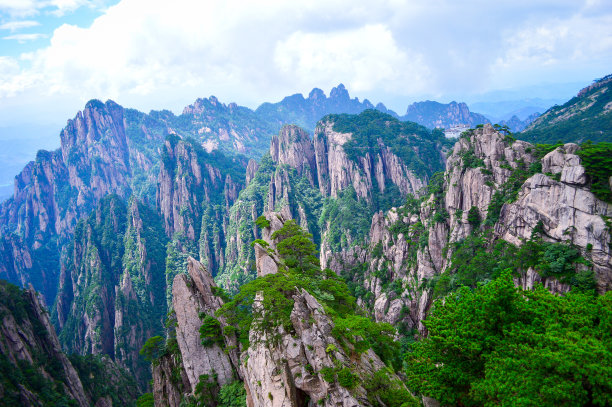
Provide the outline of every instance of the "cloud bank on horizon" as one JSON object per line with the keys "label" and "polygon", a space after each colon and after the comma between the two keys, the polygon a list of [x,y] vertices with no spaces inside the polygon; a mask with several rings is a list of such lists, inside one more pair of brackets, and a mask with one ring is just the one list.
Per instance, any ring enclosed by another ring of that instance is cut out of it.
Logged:
{"label": "cloud bank on horizon", "polygon": [[[143,110],[167,107],[177,109],[199,96],[218,95],[224,102],[233,101],[253,107],[264,101],[273,101],[297,91],[308,92],[313,86],[328,89],[342,81],[350,91],[375,102],[382,101],[403,112],[408,102],[420,97],[444,98],[543,83],[586,81],[607,73],[612,65],[612,6],[608,0],[517,0],[496,2],[437,0],[421,1],[383,0],[375,3],[358,0],[313,0],[305,2],[229,0],[221,1],[182,0],[115,0],[111,6],[103,0],[0,0],[0,35],[3,46],[0,55],[0,121],[7,121],[25,108],[49,110],[63,106],[72,112],[90,98],[109,99]],[[68,17],[85,9],[98,13],[86,24],[73,23]],[[52,15],[58,24],[45,33],[40,20]],[[32,40],[42,44],[36,48],[25,46]],[[28,49],[22,53],[15,40]]]}

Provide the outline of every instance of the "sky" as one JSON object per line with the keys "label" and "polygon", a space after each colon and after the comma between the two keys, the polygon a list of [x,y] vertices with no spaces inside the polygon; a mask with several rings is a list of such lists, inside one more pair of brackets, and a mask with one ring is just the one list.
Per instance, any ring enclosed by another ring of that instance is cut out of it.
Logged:
{"label": "sky", "polygon": [[402,114],[411,102],[428,99],[442,101],[482,101],[512,97],[568,98],[594,79],[612,73],[612,0],[408,0],[352,1],[336,0],[285,1],[273,0],[170,0],[0,0],[0,139],[30,136],[43,128],[53,128],[54,141],[62,126],[90,99],[113,100],[122,105],[145,111],[166,108],[178,112],[197,98],[214,95],[224,102],[234,102],[254,108],[264,101],[278,101],[288,94],[307,93],[315,86],[328,91],[342,82],[353,96],[384,104]]}

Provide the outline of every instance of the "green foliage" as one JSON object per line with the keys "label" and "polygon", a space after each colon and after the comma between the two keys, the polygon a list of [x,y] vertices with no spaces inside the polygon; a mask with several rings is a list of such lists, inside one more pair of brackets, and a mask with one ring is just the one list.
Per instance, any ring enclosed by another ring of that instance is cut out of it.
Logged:
{"label": "green foliage", "polygon": [[474,230],[479,228],[481,221],[480,213],[478,207],[474,206],[472,206],[468,212],[467,220]]}
{"label": "green foliage", "polygon": [[301,272],[310,274],[313,269],[320,270],[317,248],[312,240],[312,235],[303,231],[294,219],[286,221],[281,229],[274,232],[271,236],[273,240],[278,240],[276,249],[281,258],[283,259],[286,266],[290,269],[298,268]]}
{"label": "green foliage", "polygon": [[598,144],[587,143],[583,143],[580,150],[576,153],[580,156],[583,165],[589,178],[590,184],[590,189],[598,198],[612,204],[612,192],[610,188],[609,180],[612,175],[612,142],[603,142]]}
{"label": "green foliage", "polygon": [[136,407],[154,407],[154,397],[152,393],[144,393],[143,395],[138,398],[136,403]]}
{"label": "green foliage", "polygon": [[[293,295],[303,288],[317,298],[334,321],[333,336],[347,349],[358,354],[371,348],[388,364],[399,368],[399,344],[394,341],[395,330],[390,324],[376,323],[368,318],[356,315],[356,302],[343,280],[330,270],[320,270],[314,244],[310,239],[310,235],[304,231],[293,221],[289,221],[272,236],[278,239],[277,247],[282,264],[278,273],[257,278],[241,287],[239,293],[219,310],[218,314],[226,317],[229,323],[237,326],[239,339],[245,348],[249,346],[249,331],[265,332],[267,340],[273,343],[279,339],[277,328],[282,326],[285,332],[292,333],[293,329],[290,317],[294,302]],[[252,307],[257,293],[262,295],[256,307]]]}
{"label": "green foliage", "polygon": [[410,388],[440,401],[442,405],[463,406],[523,405],[527,406],[592,405],[604,406],[612,404],[612,293],[599,297],[573,292],[563,296],[553,295],[539,285],[534,291],[523,291],[515,287],[509,270],[499,278],[474,290],[463,288],[435,304],[432,313],[424,322],[429,332],[428,337],[412,345],[412,350],[406,355],[405,374]]}
{"label": "green foliage", "polygon": [[202,345],[205,347],[210,347],[216,344],[220,346],[224,345],[223,335],[222,335],[220,322],[214,317],[209,315],[205,315],[202,320],[202,324],[199,329],[200,336]]}
{"label": "green foliage", "polygon": [[403,208],[406,215],[419,214],[420,212],[420,200],[416,199],[413,194],[408,194],[405,201],[404,208]]}
{"label": "green foliage", "polygon": [[[241,192],[229,211],[229,217],[239,221],[230,223],[226,231],[228,236],[236,236],[240,238],[228,242],[226,248],[220,247],[216,249],[222,252],[225,251],[225,262],[215,277],[217,283],[232,292],[236,292],[240,286],[253,279],[256,274],[254,267],[255,261],[254,249],[249,244],[259,237],[254,234],[257,228],[253,218],[253,212],[262,213],[268,198],[269,183],[276,170],[276,165],[272,160],[270,154],[262,156],[259,167],[250,183]],[[221,226],[220,230],[226,230]]]}
{"label": "green foliage", "polygon": [[139,352],[143,357],[146,361],[153,363],[154,365],[158,363],[159,357],[165,353],[165,339],[160,336],[155,336],[148,339],[147,340]]}
{"label": "green foliage", "polygon": [[485,164],[483,159],[476,157],[475,153],[474,153],[473,149],[469,148],[469,149],[461,151],[458,155],[461,157],[464,169],[468,168],[472,168],[485,167]]}
{"label": "green foliage", "polygon": [[246,391],[243,383],[239,381],[235,381],[224,385],[220,388],[218,399],[219,402],[218,407],[246,407]]}
{"label": "green foliage", "polygon": [[199,376],[199,380],[194,391],[194,397],[189,403],[189,407],[202,407],[217,406],[217,400],[219,395],[220,387],[218,383],[218,377],[216,373],[211,374],[213,375],[205,374]]}
{"label": "green foliage", "polygon": [[381,402],[388,407],[417,407],[422,404],[408,391],[403,383],[397,379],[394,379],[389,375],[393,373],[387,367],[374,373],[371,377],[367,378],[363,384],[369,402],[374,406],[379,406]]}
{"label": "green foliage", "polygon": [[434,297],[441,297],[456,290],[461,286],[477,287],[478,283],[490,281],[500,276],[505,269],[511,269],[515,274],[524,273],[531,267],[544,278],[554,277],[561,282],[568,284],[575,290],[593,292],[597,286],[593,271],[589,269],[590,264],[581,255],[577,248],[569,243],[555,243],[543,242],[539,237],[535,236],[518,247],[502,240],[493,243],[490,231],[478,234],[473,234],[460,241],[453,243],[453,248],[450,267],[442,274],[434,277],[426,283],[433,289]]}
{"label": "green foliage", "polygon": [[424,127],[412,122],[402,122],[391,116],[375,110],[366,110],[358,115],[350,115],[344,114],[327,116],[321,120],[328,120],[334,123],[334,131],[342,133],[352,133],[351,139],[342,146],[350,159],[357,162],[359,157],[364,157],[369,153],[373,158],[380,148],[379,139],[406,163],[407,167],[420,176],[429,177],[435,172],[443,169],[444,163],[439,150],[440,146],[448,143],[442,132],[431,131]]}
{"label": "green foliage", "polygon": [[506,203],[514,202],[517,198],[521,187],[527,178],[542,170],[541,169],[541,164],[537,165],[532,165],[528,169],[523,161],[519,161],[516,169],[512,170],[511,174],[507,181],[503,184],[494,192],[487,210],[487,217],[484,223],[485,226],[493,226],[499,219],[502,207]]}
{"label": "green foliage", "polygon": [[517,135],[523,140],[540,143],[573,142],[578,143],[588,140],[595,142],[612,142],[612,111],[607,107],[612,100],[612,92],[608,78],[608,83],[589,89],[560,106],[554,106],[537,119],[528,129]]}
{"label": "green foliage", "polygon": [[398,370],[401,366],[401,360],[399,360],[399,343],[394,340],[394,336],[396,332],[395,328],[389,324],[385,323],[375,323],[369,318],[357,315],[350,314],[343,317],[339,316],[334,318],[334,327],[332,330],[332,336],[342,345],[348,349],[348,344],[352,345],[352,349],[356,354],[360,354],[372,348],[375,352],[387,365],[392,366]]}
{"label": "green foliage", "polygon": [[69,356],[69,360],[75,368],[86,392],[88,396],[94,403],[102,397],[110,398],[114,405],[134,405],[138,397],[139,392],[135,379],[131,373],[110,361],[107,356],[95,355],[88,355],[82,356],[74,354]]}
{"label": "green foliage", "polygon": [[338,371],[337,375],[338,383],[343,387],[350,390],[354,388],[358,385],[359,381],[358,377],[351,372],[351,370],[345,367]]}
{"label": "green foliage", "polygon": [[[372,248],[371,253],[372,258],[379,259],[383,257],[383,246],[382,241],[380,241]],[[395,226],[395,223],[394,225],[391,226]]]}
{"label": "green foliage", "polygon": [[270,222],[264,215],[260,216],[256,219],[255,223],[260,229],[266,228],[270,226]]}
{"label": "green foliage", "polygon": [[333,252],[338,252],[349,249],[353,245],[360,243],[368,233],[371,223],[373,211],[368,205],[365,199],[358,199],[355,191],[352,186],[339,193],[337,199],[328,197],[324,202],[319,224],[321,230],[327,230],[327,241],[330,247]]}

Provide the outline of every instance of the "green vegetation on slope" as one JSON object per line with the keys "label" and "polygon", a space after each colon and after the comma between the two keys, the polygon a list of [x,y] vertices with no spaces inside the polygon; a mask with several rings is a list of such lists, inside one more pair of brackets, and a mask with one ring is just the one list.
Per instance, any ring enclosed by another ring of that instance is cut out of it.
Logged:
{"label": "green vegetation on slope", "polygon": [[612,203],[612,193],[610,181],[612,174],[612,142],[605,142],[594,144],[586,142],[582,144],[580,149],[577,153],[580,157],[583,165],[589,178],[590,185],[590,189],[598,198],[607,202]]}
{"label": "green vegetation on slope", "polygon": [[577,96],[560,106],[554,106],[537,119],[524,132],[517,134],[520,139],[535,143],[542,143],[571,142],[580,143],[589,140],[596,142],[612,142],[612,77],[608,76]]}
{"label": "green vegetation on slope", "polygon": [[433,173],[444,169],[444,162],[440,153],[440,147],[449,146],[453,143],[446,139],[443,132],[439,130],[431,130],[412,122],[402,122],[392,116],[376,110],[366,110],[358,115],[350,115],[346,114],[326,116],[323,121],[328,120],[334,123],[334,131],[344,133],[352,133],[352,138],[343,147],[349,158],[355,162],[360,157],[365,157],[368,152],[372,157],[375,151],[380,150],[379,139],[395,154],[404,161],[408,168],[420,177],[430,177]]}
{"label": "green vegetation on slope", "polygon": [[606,406],[612,404],[612,293],[597,297],[572,291],[564,296],[553,295],[541,286],[525,291],[516,288],[508,270],[495,280],[474,290],[462,288],[435,304],[431,315],[423,322],[429,331],[429,336],[413,345],[405,360],[405,373],[410,388],[440,401],[442,405],[455,406]]}
{"label": "green vegetation on slope", "polygon": [[527,272],[529,268],[534,269],[541,277],[546,278],[552,277],[563,283],[570,285],[574,290],[593,293],[597,287],[594,273],[589,262],[580,255],[579,249],[570,243],[556,243],[544,242],[537,233],[531,240],[525,242],[519,247],[502,240],[494,241],[491,230],[484,232],[470,235],[464,239],[452,244],[451,264],[445,272],[435,276],[425,283],[432,288],[435,297],[442,297],[464,286],[475,288],[481,283],[486,283],[500,276],[503,271],[509,269],[516,275]]}
{"label": "green vegetation on slope", "polygon": [[[288,220],[284,226],[273,234],[273,238],[278,238],[277,250],[282,263],[278,273],[258,278],[241,287],[239,293],[218,312],[227,317],[229,322],[238,326],[239,338],[245,347],[249,346],[249,333],[251,329],[266,333],[266,337],[273,342],[278,340],[278,327],[282,326],[287,333],[293,331],[290,315],[294,305],[293,295],[303,288],[318,299],[334,322],[335,327],[332,333],[340,343],[353,348],[355,352],[361,353],[371,348],[388,364],[397,366],[398,344],[393,341],[394,328],[388,324],[373,323],[369,318],[358,315],[355,298],[351,295],[344,281],[329,269],[321,271],[318,261],[318,255],[311,235],[303,231],[293,220]],[[252,306],[256,293],[263,293],[262,307],[254,310]]]}

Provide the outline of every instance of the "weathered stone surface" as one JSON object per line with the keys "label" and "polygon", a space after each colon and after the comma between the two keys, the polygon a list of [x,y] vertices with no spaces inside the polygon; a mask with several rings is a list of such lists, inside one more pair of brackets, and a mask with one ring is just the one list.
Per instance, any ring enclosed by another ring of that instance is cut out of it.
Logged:
{"label": "weathered stone surface", "polygon": [[334,359],[339,361],[342,366],[348,367],[361,378],[368,377],[385,366],[372,349],[360,355],[357,359],[349,357],[338,342],[331,335],[333,324],[317,300],[304,290],[294,296],[295,304],[290,318],[296,333],[291,335],[279,331],[280,340],[272,346],[265,334],[251,331],[250,337],[251,345],[242,357],[244,365],[243,373],[252,398],[253,406],[297,406],[307,395],[312,402],[325,406],[369,406],[364,389],[360,386],[350,391],[334,383],[327,383],[319,372],[324,367],[334,367]]}
{"label": "weathered stone surface", "polygon": [[[191,384],[183,367],[181,360],[171,355],[165,355],[159,358],[159,363],[153,366],[153,391],[155,406],[179,407],[184,397],[192,392]],[[175,370],[179,370],[180,374],[178,383],[175,383]]]}
{"label": "weathered stone surface", "polygon": [[[52,366],[39,365],[37,361],[41,360],[50,360],[55,362],[54,368],[60,370],[63,377],[63,384],[64,392],[80,406],[90,406],[90,401],[86,395],[82,384],[77,372],[63,352],[54,329],[49,320],[48,314],[34,290],[30,287],[24,294],[29,310],[17,319],[12,310],[0,304],[0,351],[10,363],[17,365],[18,361],[24,361],[34,364],[36,370],[47,378],[53,378],[47,370]],[[32,405],[40,405],[39,397],[22,386],[20,395],[25,399],[30,401]],[[9,295],[4,291],[4,286],[0,286],[0,297]],[[36,326],[42,327],[43,331],[36,330]]]}
{"label": "weathered stone surface", "polygon": [[[610,239],[610,231],[602,216],[612,216],[612,205],[599,200],[589,191],[572,182],[555,181],[544,174],[537,174],[525,181],[517,201],[503,206],[498,224],[495,230],[503,239],[515,244],[521,244],[522,239],[528,239],[537,223],[542,222],[546,238],[551,241],[561,242],[569,240],[582,249],[584,254],[593,262],[598,278],[599,289],[603,292],[612,289],[612,258],[609,245]],[[572,169],[583,167],[574,165],[572,160],[564,160],[559,163],[565,163]],[[548,154],[552,157],[560,157],[558,149]],[[566,173],[566,167],[557,167],[557,173]],[[587,252],[586,246],[593,248]]]}
{"label": "weathered stone surface", "polygon": [[199,312],[206,312],[208,304],[204,303],[199,292],[193,287],[194,281],[184,274],[180,274],[175,277],[173,284],[173,305],[177,320],[176,336],[183,360],[183,365],[192,388],[194,389],[199,381],[200,375],[207,374],[212,376],[214,371],[217,375],[219,385],[227,384],[233,380],[233,372],[230,360],[218,344],[207,347],[202,346],[199,330],[202,323],[199,317]]}

